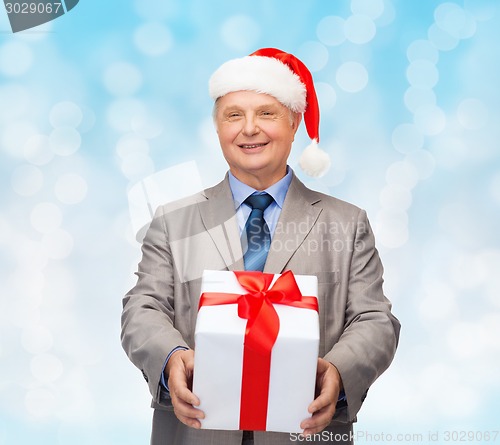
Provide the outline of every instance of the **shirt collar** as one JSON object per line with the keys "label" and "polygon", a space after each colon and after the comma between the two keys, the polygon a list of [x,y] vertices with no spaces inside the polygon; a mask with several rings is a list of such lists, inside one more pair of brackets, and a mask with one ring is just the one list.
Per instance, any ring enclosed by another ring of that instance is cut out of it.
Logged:
{"label": "shirt collar", "polygon": [[[287,172],[285,176],[277,182],[263,191],[271,195],[279,207],[282,208],[289,187],[293,176],[293,170],[287,165]],[[240,181],[229,171],[228,178],[229,176],[229,184],[232,192],[236,211],[247,198],[254,193],[259,192],[255,189]]]}

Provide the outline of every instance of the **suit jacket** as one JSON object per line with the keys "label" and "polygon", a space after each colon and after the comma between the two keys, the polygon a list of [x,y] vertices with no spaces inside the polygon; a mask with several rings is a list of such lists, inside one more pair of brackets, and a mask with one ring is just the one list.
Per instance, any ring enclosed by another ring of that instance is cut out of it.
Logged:
{"label": "suit jacket", "polygon": [[[334,364],[340,372],[347,399],[347,408],[338,410],[329,429],[342,428],[354,421],[370,386],[392,361],[397,346],[400,324],[391,312],[391,305],[382,292],[383,268],[376,249],[373,234],[364,211],[350,204],[307,188],[294,176],[290,185],[273,237],[264,272],[279,273],[289,269],[298,274],[317,275],[320,324],[320,356]],[[168,396],[159,383],[165,359],[170,351],[177,346],[194,347],[194,332],[203,270],[244,270],[242,251],[232,195],[227,176],[221,183],[189,198],[159,207],[144,240],[142,250],[143,256],[138,268],[136,285],[124,298],[122,320],[122,344],[131,361],[141,370],[149,386],[155,410],[152,444],[170,443],[189,444],[241,444],[241,432],[226,432],[186,428],[176,419]],[[256,433],[254,442],[274,444],[290,443],[290,435],[275,433]]]}

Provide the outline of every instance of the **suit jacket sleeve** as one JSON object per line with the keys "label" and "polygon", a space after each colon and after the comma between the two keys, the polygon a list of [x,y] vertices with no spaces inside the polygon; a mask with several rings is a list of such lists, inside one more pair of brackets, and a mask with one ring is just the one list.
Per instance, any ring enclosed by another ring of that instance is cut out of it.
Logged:
{"label": "suit jacket sleeve", "polygon": [[142,251],[142,259],[138,266],[137,279],[137,284],[128,292],[123,301],[122,326],[121,338],[123,347],[132,362],[142,371],[154,400],[159,401],[159,384],[165,360],[169,352],[177,346],[188,346],[182,336],[174,327],[174,297],[173,293],[174,281],[174,274],[171,251],[169,246],[168,235],[163,214],[163,208],[159,207],[153,219],[143,242]]}
{"label": "suit jacket sleeve", "polygon": [[352,421],[358,412],[370,386],[387,368],[393,359],[398,342],[400,326],[399,321],[392,315],[390,301],[383,295],[382,282],[383,268],[375,245],[375,241],[365,211],[359,210],[350,265],[344,330],[338,341],[324,358],[336,366],[342,378],[348,404],[347,418],[337,420]]}

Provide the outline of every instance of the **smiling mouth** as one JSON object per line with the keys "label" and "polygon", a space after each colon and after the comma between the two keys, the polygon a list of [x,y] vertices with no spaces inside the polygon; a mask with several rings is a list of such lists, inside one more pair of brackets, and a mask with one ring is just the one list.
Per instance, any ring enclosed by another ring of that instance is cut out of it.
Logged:
{"label": "smiling mouth", "polygon": [[239,144],[238,146],[243,149],[254,149],[263,147],[267,145],[269,143],[267,142],[265,143],[247,144]]}

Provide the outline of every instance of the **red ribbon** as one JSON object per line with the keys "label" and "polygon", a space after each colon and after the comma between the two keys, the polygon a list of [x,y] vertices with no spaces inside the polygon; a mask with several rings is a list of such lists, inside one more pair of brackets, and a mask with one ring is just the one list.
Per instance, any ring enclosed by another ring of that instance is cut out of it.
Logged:
{"label": "red ribbon", "polygon": [[249,293],[239,294],[208,292],[202,293],[198,307],[238,303],[238,316],[247,320],[244,343],[242,382],[239,430],[266,430],[266,426],[271,360],[271,352],[278,335],[280,324],[278,315],[273,304],[280,304],[319,311],[316,297],[303,297],[291,271],[287,271],[280,276],[270,288],[274,275],[260,272],[247,271],[243,272],[234,272],[239,283]]}

